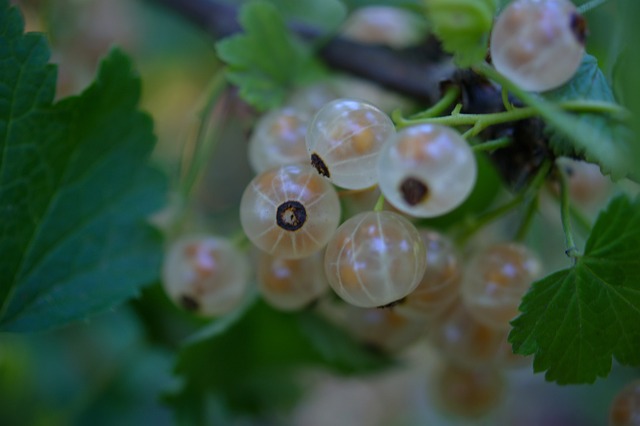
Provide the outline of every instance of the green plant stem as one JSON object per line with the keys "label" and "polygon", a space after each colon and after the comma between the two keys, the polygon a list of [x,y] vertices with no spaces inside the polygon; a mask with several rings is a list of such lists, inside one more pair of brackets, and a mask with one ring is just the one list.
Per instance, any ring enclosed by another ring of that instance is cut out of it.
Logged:
{"label": "green plant stem", "polygon": [[576,246],[573,234],[571,219],[570,199],[569,194],[568,179],[563,170],[558,169],[558,173],[560,177],[560,205],[561,219],[565,237],[565,243],[567,248],[565,252],[570,259],[571,257],[574,261],[581,256]]}
{"label": "green plant stem", "polygon": [[446,91],[442,98],[435,104],[428,109],[420,113],[413,115],[410,119],[421,119],[433,117],[436,117],[444,113],[458,98],[460,94],[460,90],[458,86],[450,86]]}
{"label": "green plant stem", "polygon": [[538,207],[539,203],[539,198],[537,194],[536,194],[529,203],[522,221],[517,232],[516,231],[515,240],[522,242],[527,235]]}
{"label": "green plant stem", "polygon": [[384,195],[381,194],[378,199],[375,205],[373,210],[374,212],[378,212],[383,211],[385,199]]}
{"label": "green plant stem", "polygon": [[509,137],[502,137],[497,139],[484,142],[472,145],[471,149],[475,152],[494,151],[501,148],[508,146],[512,143],[512,139]]}
{"label": "green plant stem", "polygon": [[513,105],[510,101],[508,97],[508,90],[505,88],[501,88],[501,93],[502,101],[506,111],[510,111],[514,109]]}
{"label": "green plant stem", "polygon": [[210,89],[204,106],[199,114],[199,121],[195,137],[195,142],[190,154],[186,151],[191,147],[187,143],[183,152],[182,168],[183,166],[182,181],[180,187],[180,193],[184,200],[188,200],[193,190],[217,144],[219,138],[209,133],[211,115],[226,87],[226,82],[225,73],[221,71],[214,78],[211,83]]}
{"label": "green plant stem", "polygon": [[[405,119],[401,117],[395,117],[397,127],[401,128],[412,125],[429,123],[434,124],[440,124],[453,127],[462,126],[473,126],[470,130],[469,136],[475,136],[488,127],[493,125],[506,123],[530,118],[541,114],[538,108],[534,107],[524,107],[496,113],[482,114],[455,114],[455,111],[449,116],[414,119]],[[618,105],[611,103],[599,101],[575,100],[571,101],[557,102],[556,106],[566,111],[577,112],[607,113],[616,114],[627,114],[626,110]]]}
{"label": "green plant stem", "polygon": [[583,14],[607,2],[609,0],[592,0],[579,6],[577,8],[578,13]]}
{"label": "green plant stem", "polygon": [[456,243],[461,244],[467,240],[480,229],[509,213],[524,202],[527,198],[532,196],[537,197],[538,192],[550,170],[551,166],[551,162],[544,162],[527,188],[519,193],[509,201],[502,205],[490,211],[484,213],[475,218],[468,224],[464,230],[456,239]]}

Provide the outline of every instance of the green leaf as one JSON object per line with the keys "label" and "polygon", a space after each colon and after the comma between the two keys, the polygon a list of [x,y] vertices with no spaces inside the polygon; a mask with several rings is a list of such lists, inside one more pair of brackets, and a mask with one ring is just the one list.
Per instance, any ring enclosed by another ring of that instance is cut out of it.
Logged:
{"label": "green leaf", "polygon": [[48,63],[49,51],[43,36],[38,34],[23,34],[23,22],[17,9],[8,7],[6,0],[0,1],[0,158],[0,329],[14,331],[46,329],[83,318],[93,313],[106,310],[136,294],[139,288],[157,278],[162,249],[158,233],[146,224],[146,217],[163,202],[164,178],[145,164],[154,144],[151,119],[137,110],[141,82],[133,72],[128,57],[116,50],[102,63],[96,82],[79,97],[70,98],[54,105],[56,68]]}
{"label": "green leaf", "polygon": [[517,353],[525,355],[535,354],[534,367],[535,372],[546,371],[546,379],[562,384],[591,383],[598,377],[605,377],[610,371],[613,357],[622,364],[640,366],[640,260],[640,200],[631,201],[625,196],[619,196],[611,202],[605,211],[600,214],[587,242],[584,255],[577,260],[575,266],[555,273],[535,283],[524,298],[520,308],[523,313],[512,322],[513,329],[508,338]]}
{"label": "green leaf", "polygon": [[224,39],[216,44],[216,50],[221,59],[230,66],[227,75],[229,80],[240,88],[240,94],[244,100],[256,107],[263,110],[278,106],[283,102],[290,87],[307,83],[317,78],[322,72],[319,63],[313,58],[311,50],[290,34],[281,15],[273,4],[264,1],[252,1],[242,7],[239,20],[246,32]]}
{"label": "green leaf", "polygon": [[[624,133],[624,129],[619,122],[615,122],[610,116],[604,114],[588,113],[583,113],[575,116],[573,124],[587,128],[599,145],[596,149],[592,149],[590,144],[576,144],[573,135],[549,127],[550,139],[550,145],[556,155],[565,156],[583,156],[588,161],[601,165],[606,172],[616,174],[616,169],[611,167],[605,162],[601,161],[600,150],[606,150],[623,155],[629,151],[628,138]],[[543,98],[553,102],[584,100],[616,103],[611,89],[595,58],[591,55],[585,54],[583,61],[573,78],[561,87],[541,94]]]}
{"label": "green leaf", "polygon": [[290,20],[312,26],[323,31],[331,31],[336,30],[346,17],[347,11],[346,7],[341,0],[307,0],[303,1],[297,0],[268,0],[274,4],[281,13],[285,20]]}
{"label": "green leaf", "polygon": [[427,16],[432,25],[433,32],[441,41],[445,51],[454,55],[454,60],[459,67],[469,67],[483,60],[486,56],[489,36],[497,6],[497,0],[423,0],[426,6]]}
{"label": "green leaf", "polygon": [[180,415],[195,415],[194,410],[202,411],[195,417],[206,418],[207,398],[222,399],[229,408],[238,412],[264,413],[288,406],[295,401],[301,390],[296,375],[302,368],[325,367],[344,373],[352,373],[372,371],[389,365],[388,359],[376,353],[371,353],[348,337],[343,331],[335,327],[313,312],[285,313],[274,310],[261,301],[257,301],[245,315],[222,332],[207,340],[199,341],[183,348],[177,361],[176,372],[184,381],[184,386],[167,399]]}

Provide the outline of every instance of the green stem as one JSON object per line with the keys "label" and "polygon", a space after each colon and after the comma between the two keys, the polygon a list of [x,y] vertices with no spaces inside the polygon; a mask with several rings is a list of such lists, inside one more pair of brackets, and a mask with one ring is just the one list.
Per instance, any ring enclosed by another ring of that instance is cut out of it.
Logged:
{"label": "green stem", "polygon": [[209,134],[210,121],[211,115],[221,96],[226,88],[226,80],[224,72],[220,71],[214,78],[211,83],[210,89],[204,106],[199,114],[199,120],[192,151],[188,154],[189,144],[185,144],[182,165],[184,169],[180,192],[183,199],[188,200],[194,187],[201,175],[217,144],[219,138],[214,135]]}
{"label": "green stem", "polygon": [[[458,114],[440,117],[436,117],[417,119],[403,119],[395,123],[398,128],[419,124],[440,124],[453,127],[460,126],[473,126],[470,136],[474,136],[478,134],[483,130],[490,126],[530,118],[541,114],[538,108],[534,107],[523,107],[521,108],[514,108],[508,111],[485,114]],[[579,100],[568,101],[560,102],[555,105],[565,111],[620,114],[622,115],[627,114],[626,110],[618,105],[611,103],[599,101]]]}
{"label": "green stem", "polygon": [[568,179],[563,170],[558,169],[558,173],[560,177],[560,207],[562,224],[565,235],[566,249],[565,253],[575,261],[580,255],[575,243],[572,227],[571,218],[570,200],[569,196]]}
{"label": "green stem", "polygon": [[446,91],[443,97],[435,104],[426,110],[420,113],[414,115],[409,119],[421,119],[433,117],[436,117],[444,113],[458,98],[460,94],[460,90],[458,86],[450,86]]}
{"label": "green stem", "polygon": [[375,205],[373,210],[374,212],[378,212],[383,211],[385,200],[385,199],[384,195],[381,194],[378,199]]}
{"label": "green stem", "polygon": [[583,4],[577,7],[577,9],[578,13],[583,14],[603,4],[609,0],[593,0],[591,1]]}
{"label": "green stem", "polygon": [[506,111],[510,111],[514,109],[513,105],[510,101],[508,97],[508,90],[505,88],[501,88],[501,93],[502,101]]}
{"label": "green stem", "polygon": [[456,241],[459,245],[463,243],[479,230],[494,221],[502,217],[516,208],[529,197],[536,197],[551,167],[551,163],[548,161],[543,163],[527,188],[522,191],[509,201],[493,210],[484,213],[480,215],[472,221],[456,239]]}
{"label": "green stem", "polygon": [[471,148],[473,152],[493,151],[508,146],[512,143],[512,139],[509,137],[502,137],[497,139],[488,141],[473,145]]}
{"label": "green stem", "polygon": [[538,207],[539,203],[539,198],[536,194],[529,203],[522,221],[518,230],[514,240],[522,242],[527,235]]}

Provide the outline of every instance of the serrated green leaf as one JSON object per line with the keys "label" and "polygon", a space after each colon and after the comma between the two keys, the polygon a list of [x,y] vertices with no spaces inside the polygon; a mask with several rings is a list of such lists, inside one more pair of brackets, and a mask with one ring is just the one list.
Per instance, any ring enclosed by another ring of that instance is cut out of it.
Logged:
{"label": "serrated green leaf", "polygon": [[[627,137],[624,133],[624,129],[619,122],[615,122],[609,115],[590,113],[583,113],[575,116],[574,125],[578,125],[588,127],[590,133],[599,140],[599,145],[609,145],[605,147],[598,147],[598,151],[591,149],[589,144],[576,144],[575,139],[572,135],[559,131],[552,127],[548,128],[550,135],[550,145],[556,155],[563,156],[583,156],[588,161],[601,165],[606,172],[616,172],[608,168],[606,163],[603,163],[597,153],[601,149],[623,154],[629,150]],[[591,55],[585,54],[583,61],[573,78],[561,87],[541,94],[543,98],[555,102],[583,100],[616,103],[611,89],[595,58]]]}
{"label": "serrated green leaf", "polygon": [[102,63],[96,82],[81,95],[53,105],[56,68],[48,63],[49,51],[43,36],[38,34],[23,34],[23,22],[17,10],[0,0],[0,176],[0,329],[16,331],[45,329],[83,318],[90,314],[108,309],[134,295],[142,285],[152,282],[156,278],[162,251],[158,233],[145,223],[145,217],[161,204],[164,191],[164,177],[144,164],[154,144],[151,119],[137,110],[141,84],[125,55],[116,50]]}
{"label": "serrated green leaf", "polygon": [[599,377],[605,377],[610,371],[613,357],[623,365],[640,365],[640,244],[640,200],[632,202],[625,196],[620,196],[611,202],[607,209],[599,216],[587,242],[584,255],[578,259],[574,267],[557,272],[535,283],[524,298],[520,308],[522,314],[512,322],[513,329],[508,338],[517,353],[525,355],[535,354],[533,369],[537,372],[546,371],[546,379],[563,384],[592,383]]}
{"label": "serrated green leaf", "polygon": [[244,100],[256,107],[263,110],[275,107],[283,102],[288,90],[295,85],[301,85],[317,78],[322,72],[319,63],[313,58],[311,50],[290,34],[281,15],[273,4],[264,1],[252,1],[242,7],[239,20],[245,32],[225,39],[216,44],[216,50],[221,59],[227,63],[229,67],[227,75],[229,80],[240,88],[240,94]]}
{"label": "serrated green leaf", "polygon": [[[207,340],[197,342],[184,348],[177,361],[176,372],[185,381],[182,389],[168,397],[168,401],[179,413],[195,409],[202,410],[206,405],[206,397],[222,398],[233,411],[263,413],[291,404],[300,391],[296,375],[302,368],[319,367],[329,368],[344,373],[351,373],[371,371],[389,365],[388,359],[376,353],[371,353],[348,337],[340,330],[313,312],[285,313],[274,310],[259,300],[245,315],[222,332]],[[206,417],[204,413],[200,413],[199,418]]]}
{"label": "serrated green leaf", "polygon": [[424,0],[428,19],[432,25],[433,32],[441,40],[444,50],[454,56],[455,63],[460,67],[469,67],[483,60],[486,56],[489,36],[497,6],[496,0]]}

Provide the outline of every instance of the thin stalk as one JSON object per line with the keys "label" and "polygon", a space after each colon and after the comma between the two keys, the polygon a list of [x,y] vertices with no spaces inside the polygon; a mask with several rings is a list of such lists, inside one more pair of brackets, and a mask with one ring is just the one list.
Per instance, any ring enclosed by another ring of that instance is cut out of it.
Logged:
{"label": "thin stalk", "polygon": [[517,232],[514,240],[522,242],[527,235],[533,221],[534,216],[537,211],[539,203],[539,198],[536,194],[529,203],[526,210],[523,218]]}
{"label": "thin stalk", "polygon": [[592,0],[577,7],[577,9],[578,13],[583,14],[607,2],[609,0]]}
{"label": "thin stalk", "polygon": [[446,91],[442,98],[435,104],[426,110],[420,113],[414,115],[409,119],[421,119],[440,116],[442,114],[457,100],[460,94],[460,90],[458,86],[450,86]]}
{"label": "thin stalk", "polygon": [[558,170],[560,177],[560,205],[561,219],[565,237],[565,243],[567,248],[565,252],[568,257],[572,258],[574,262],[581,256],[576,246],[573,234],[571,219],[570,199],[569,196],[568,179],[563,170]]}
{"label": "thin stalk", "polygon": [[510,145],[514,141],[509,137],[502,137],[497,139],[484,142],[476,144],[471,146],[472,151],[476,152],[493,151]]}
{"label": "thin stalk", "polygon": [[507,111],[513,110],[514,108],[513,104],[510,101],[508,97],[508,91],[505,87],[501,89],[501,93],[502,101],[504,106]]}
{"label": "thin stalk", "polygon": [[375,205],[373,210],[374,212],[378,212],[383,211],[385,200],[385,199],[384,195],[381,194],[378,199]]}

